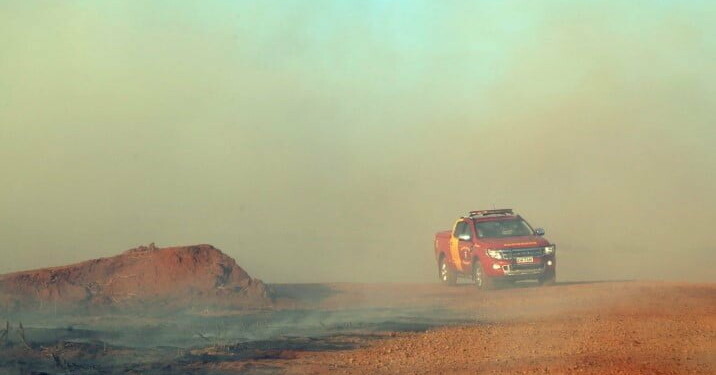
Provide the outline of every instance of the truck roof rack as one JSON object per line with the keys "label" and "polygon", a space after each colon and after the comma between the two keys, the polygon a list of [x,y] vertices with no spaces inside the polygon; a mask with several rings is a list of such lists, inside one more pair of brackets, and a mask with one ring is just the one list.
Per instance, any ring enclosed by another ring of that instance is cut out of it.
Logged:
{"label": "truck roof rack", "polygon": [[482,210],[470,211],[468,217],[474,217],[496,215],[513,215],[514,213],[512,209],[494,209],[492,210]]}

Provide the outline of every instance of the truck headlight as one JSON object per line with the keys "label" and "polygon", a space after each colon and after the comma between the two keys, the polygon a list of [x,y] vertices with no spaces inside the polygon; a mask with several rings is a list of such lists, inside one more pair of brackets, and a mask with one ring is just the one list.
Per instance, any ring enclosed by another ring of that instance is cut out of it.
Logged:
{"label": "truck headlight", "polygon": [[545,247],[544,250],[545,255],[555,254],[554,253],[556,249],[556,247],[555,245],[552,245]]}
{"label": "truck headlight", "polygon": [[487,251],[487,255],[495,259],[503,259],[502,252],[499,250],[494,250],[488,249]]}

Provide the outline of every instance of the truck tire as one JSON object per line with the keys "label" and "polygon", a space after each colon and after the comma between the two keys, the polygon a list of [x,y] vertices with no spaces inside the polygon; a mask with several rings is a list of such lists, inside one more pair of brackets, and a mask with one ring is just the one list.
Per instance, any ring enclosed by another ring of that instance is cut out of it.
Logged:
{"label": "truck tire", "polygon": [[478,261],[474,261],[472,271],[472,277],[476,287],[482,290],[491,290],[495,288],[495,284],[493,279],[489,276],[485,274],[480,263]]}
{"label": "truck tire", "polygon": [[455,271],[451,269],[451,268],[447,263],[444,256],[440,257],[438,273],[439,271],[439,277],[442,283],[446,285],[451,286],[455,285],[457,280],[457,275]]}
{"label": "truck tire", "polygon": [[541,286],[551,286],[555,284],[556,277],[555,274],[550,274],[542,277],[538,279],[538,284]]}

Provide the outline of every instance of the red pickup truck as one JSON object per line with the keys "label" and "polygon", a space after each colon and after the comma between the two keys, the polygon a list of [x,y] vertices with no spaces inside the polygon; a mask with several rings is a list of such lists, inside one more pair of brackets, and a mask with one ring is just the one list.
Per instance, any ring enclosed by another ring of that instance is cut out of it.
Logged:
{"label": "red pickup truck", "polygon": [[437,261],[439,278],[444,284],[454,285],[459,277],[470,277],[477,287],[483,289],[492,289],[500,281],[508,282],[517,280],[534,279],[542,285],[554,284],[556,274],[556,246],[543,237],[544,230],[540,228],[534,229],[521,217],[509,209],[471,211],[468,215],[457,220],[452,230],[439,232],[435,235],[435,256]]}

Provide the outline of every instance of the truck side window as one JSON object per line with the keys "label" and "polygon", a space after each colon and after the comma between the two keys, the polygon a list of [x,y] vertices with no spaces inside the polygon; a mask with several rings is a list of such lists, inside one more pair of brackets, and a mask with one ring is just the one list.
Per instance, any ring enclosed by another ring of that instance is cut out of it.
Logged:
{"label": "truck side window", "polygon": [[463,234],[469,234],[468,229],[467,223],[463,221],[461,221],[456,225],[454,233],[453,232],[454,237],[458,237]]}

